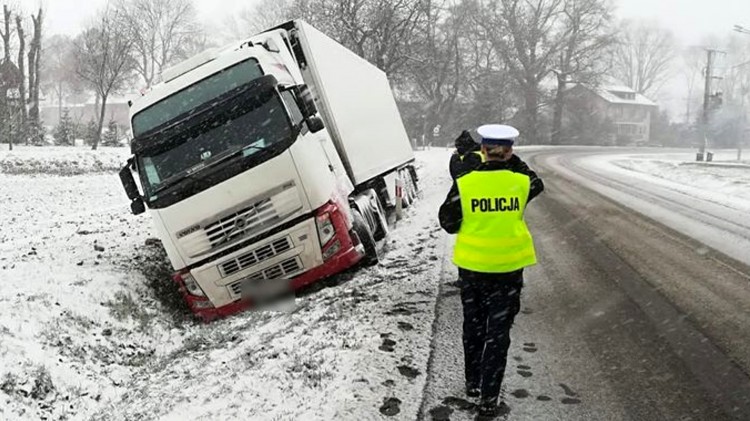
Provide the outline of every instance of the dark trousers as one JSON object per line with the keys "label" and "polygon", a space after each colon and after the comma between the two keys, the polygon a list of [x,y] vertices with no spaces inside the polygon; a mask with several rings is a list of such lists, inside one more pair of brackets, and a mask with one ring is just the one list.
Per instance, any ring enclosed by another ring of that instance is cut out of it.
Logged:
{"label": "dark trousers", "polygon": [[507,355],[510,344],[510,330],[516,316],[520,309],[520,297],[523,284],[523,275],[522,270],[510,273],[496,274],[478,273],[459,268],[459,278],[463,308],[463,338],[465,362],[465,376],[467,388],[480,388],[483,403],[495,405],[499,396],[507,361]]}

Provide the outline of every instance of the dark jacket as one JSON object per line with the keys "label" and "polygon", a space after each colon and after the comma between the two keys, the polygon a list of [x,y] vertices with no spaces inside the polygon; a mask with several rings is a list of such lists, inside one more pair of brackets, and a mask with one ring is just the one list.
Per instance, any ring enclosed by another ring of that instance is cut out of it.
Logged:
{"label": "dark jacket", "polygon": [[[474,171],[484,171],[507,170],[527,175],[530,179],[530,189],[527,204],[544,190],[544,185],[541,179],[515,154],[506,162],[496,161],[488,161],[478,166]],[[442,228],[447,232],[451,234],[455,234],[459,231],[462,220],[462,210],[458,187],[455,178],[453,184],[444,202],[441,206],[439,212],[439,221]]]}
{"label": "dark jacket", "polygon": [[476,143],[468,131],[464,130],[461,134],[455,141],[456,150],[450,158],[449,169],[451,176],[454,180],[460,176],[477,168],[481,163],[481,157],[471,152],[478,151],[481,149],[480,145]]}

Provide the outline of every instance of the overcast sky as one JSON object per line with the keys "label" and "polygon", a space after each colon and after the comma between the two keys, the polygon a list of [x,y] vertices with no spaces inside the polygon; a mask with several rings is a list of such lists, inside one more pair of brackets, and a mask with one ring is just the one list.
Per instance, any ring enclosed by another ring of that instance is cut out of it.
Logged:
{"label": "overcast sky", "polygon": [[[721,36],[731,31],[734,23],[750,27],[750,0],[616,0],[617,17],[654,19],[673,31],[680,40],[687,45],[699,43],[707,34]],[[42,0],[48,11],[46,23],[49,33],[61,33],[76,34],[97,10],[106,4],[108,0]],[[218,25],[225,20],[228,15],[251,5],[258,0],[193,0],[200,16],[212,23]],[[39,4],[39,0],[20,0],[21,4],[30,9]]]}
{"label": "overcast sky", "polygon": [[[104,8],[109,0],[41,0],[41,4],[45,6],[48,11],[45,24],[49,34],[60,33],[75,35],[91,20],[96,11]],[[259,0],[193,0],[200,18],[206,20],[212,25],[220,25],[230,14],[251,6]],[[40,0],[20,0],[20,3],[30,9],[40,4]]]}

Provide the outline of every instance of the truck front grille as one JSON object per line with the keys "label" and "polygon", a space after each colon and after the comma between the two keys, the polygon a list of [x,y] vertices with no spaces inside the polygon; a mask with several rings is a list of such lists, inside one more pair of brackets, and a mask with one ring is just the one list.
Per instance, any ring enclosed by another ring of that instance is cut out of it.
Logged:
{"label": "truck front grille", "polygon": [[300,210],[303,206],[294,182],[290,181],[265,193],[261,197],[257,197],[240,208],[221,215],[216,219],[203,224],[203,230],[212,250],[247,237],[260,233],[269,229]]}
{"label": "truck front grille", "polygon": [[269,197],[248,207],[241,209],[235,213],[220,219],[204,228],[213,249],[214,248],[223,244],[244,236],[248,230],[257,230],[259,227],[274,223],[279,218]]}
{"label": "truck front grille", "polygon": [[225,277],[266,260],[291,249],[292,245],[291,241],[289,237],[284,237],[264,246],[257,248],[224,263],[220,265],[221,272]]}
{"label": "truck front grille", "polygon": [[241,295],[243,282],[249,282],[270,279],[288,279],[293,275],[301,271],[303,267],[299,258],[297,257],[293,257],[278,264],[252,274],[240,280],[233,283],[228,286],[233,295],[237,297]]}

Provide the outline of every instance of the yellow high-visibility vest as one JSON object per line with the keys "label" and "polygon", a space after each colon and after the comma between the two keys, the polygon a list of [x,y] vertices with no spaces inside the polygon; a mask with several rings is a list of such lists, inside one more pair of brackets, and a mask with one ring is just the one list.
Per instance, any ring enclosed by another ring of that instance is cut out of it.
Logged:
{"label": "yellow high-visibility vest", "polygon": [[530,187],[529,176],[507,170],[474,171],[457,179],[463,217],[454,248],[453,262],[459,267],[477,272],[492,273],[507,273],[536,264],[536,256],[532,238],[523,218],[524,210],[527,203]]}
{"label": "yellow high-visibility vest", "polygon": [[[484,155],[481,151],[471,151],[470,153],[473,153],[478,155],[479,156],[482,163],[486,162],[486,159]],[[468,154],[468,153],[460,156],[461,161],[465,160],[464,159]]]}

